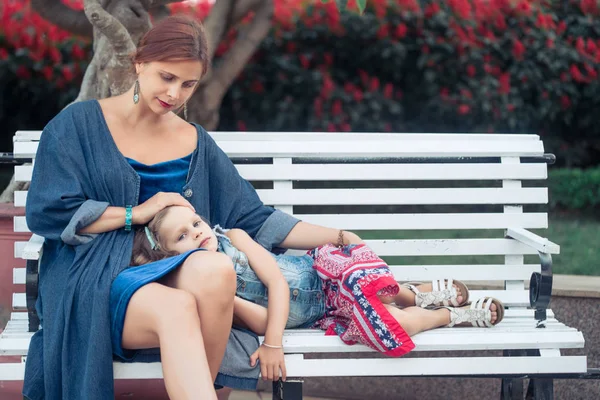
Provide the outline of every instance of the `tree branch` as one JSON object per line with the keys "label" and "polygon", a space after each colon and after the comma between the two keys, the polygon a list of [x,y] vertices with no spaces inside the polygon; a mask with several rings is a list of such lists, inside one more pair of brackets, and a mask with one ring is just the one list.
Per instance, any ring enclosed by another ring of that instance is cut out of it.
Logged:
{"label": "tree branch", "polygon": [[208,50],[209,60],[212,60],[217,47],[225,33],[229,28],[228,19],[229,19],[234,1],[232,0],[220,0],[215,2],[215,4],[206,18],[203,24],[208,38]]}
{"label": "tree branch", "polygon": [[120,56],[124,56],[134,52],[136,48],[127,30],[118,19],[117,19],[101,7],[99,0],[84,0],[84,10],[85,14],[94,27],[104,34],[114,48],[116,55]]}
{"label": "tree branch", "polygon": [[51,0],[31,0],[31,5],[36,12],[45,19],[63,29],[77,35],[91,38],[93,33],[93,28],[84,12],[75,10],[62,3],[61,1]]}
{"label": "tree branch", "polygon": [[220,61],[217,67],[213,69],[212,81],[208,84],[210,85],[215,81],[219,83],[220,89],[215,88],[216,92],[221,94],[214,94],[215,98],[221,98],[229,87],[245,66],[269,31],[271,26],[271,19],[273,11],[273,0],[261,0],[256,10],[254,18],[248,26],[241,30],[233,45]]}

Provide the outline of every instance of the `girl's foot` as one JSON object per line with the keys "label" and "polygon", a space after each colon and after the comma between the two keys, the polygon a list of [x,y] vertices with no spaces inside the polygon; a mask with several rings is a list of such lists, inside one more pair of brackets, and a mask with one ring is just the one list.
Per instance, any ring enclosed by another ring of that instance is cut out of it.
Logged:
{"label": "girl's foot", "polygon": [[504,306],[499,300],[489,297],[484,297],[469,305],[460,308],[448,307],[437,307],[440,308],[445,308],[449,310],[447,327],[460,326],[491,327],[498,324],[503,319],[504,313]]}
{"label": "girl's foot", "polygon": [[[469,290],[463,282],[456,280],[448,279],[446,280],[434,280],[430,283],[414,284],[408,283],[400,285],[409,289],[414,295],[410,305],[415,305],[422,308],[444,306],[449,306],[458,307],[466,304],[469,298]],[[405,292],[402,296],[409,296],[410,294]]]}

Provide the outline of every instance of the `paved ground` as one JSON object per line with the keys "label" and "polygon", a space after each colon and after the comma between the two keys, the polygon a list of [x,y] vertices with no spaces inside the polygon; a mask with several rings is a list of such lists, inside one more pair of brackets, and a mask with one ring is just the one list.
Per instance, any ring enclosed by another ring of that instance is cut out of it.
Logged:
{"label": "paved ground", "polygon": [[[118,382],[115,390],[116,394],[115,399],[121,399],[168,400],[164,387],[161,381],[127,381],[125,382]],[[22,388],[22,382],[10,382],[0,381],[0,399],[5,400],[22,400],[21,392]],[[236,391],[230,396],[230,400],[271,400],[271,393],[267,392],[256,392]],[[328,400],[324,398],[308,397],[304,396],[302,400]]]}

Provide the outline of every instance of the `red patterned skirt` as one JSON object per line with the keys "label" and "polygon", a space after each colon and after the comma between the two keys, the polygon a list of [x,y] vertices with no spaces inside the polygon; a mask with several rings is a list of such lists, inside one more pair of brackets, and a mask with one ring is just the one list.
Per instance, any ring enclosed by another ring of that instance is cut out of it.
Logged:
{"label": "red patterned skirt", "polygon": [[399,357],[408,353],[415,347],[410,337],[384,306],[377,295],[392,296],[398,293],[399,287],[386,263],[380,258],[365,244],[345,246],[341,249],[333,245],[322,246],[309,252],[314,259],[314,267],[321,279],[326,299],[326,315],[314,325],[326,331],[326,335],[337,335],[347,344],[360,343],[389,356]]}

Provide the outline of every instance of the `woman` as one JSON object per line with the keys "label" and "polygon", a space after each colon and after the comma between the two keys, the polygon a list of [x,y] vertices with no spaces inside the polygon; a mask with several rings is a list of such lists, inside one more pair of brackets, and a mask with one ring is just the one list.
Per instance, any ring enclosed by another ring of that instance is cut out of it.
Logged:
{"label": "woman", "polygon": [[[147,269],[135,279],[123,279],[123,271],[129,267],[133,237],[132,225],[145,224],[164,208],[173,205],[190,207],[223,227],[243,229],[265,248],[307,248],[338,241],[338,230],[311,225],[263,205],[251,185],[239,176],[235,168],[202,127],[186,122],[176,114],[184,107],[208,68],[207,43],[202,26],[185,17],[169,17],[159,23],[144,36],[133,59],[138,80],[128,92],[111,98],[76,103],[59,113],[45,128],[41,138],[26,207],[28,228],[46,239],[40,268],[38,310],[42,327],[32,338],[28,354],[23,395],[30,399],[114,399],[112,359],[147,361],[156,359],[137,350],[159,348],[166,388],[171,398],[216,398],[213,382],[233,388],[249,388],[256,385],[257,368],[250,368],[246,358],[237,358],[240,353],[252,354],[258,347],[257,337],[241,331],[231,331],[235,288],[235,273],[226,255],[209,252],[197,252],[184,259],[170,259],[150,264],[159,274],[149,274]],[[345,231],[345,244],[361,242],[357,235]]]}

